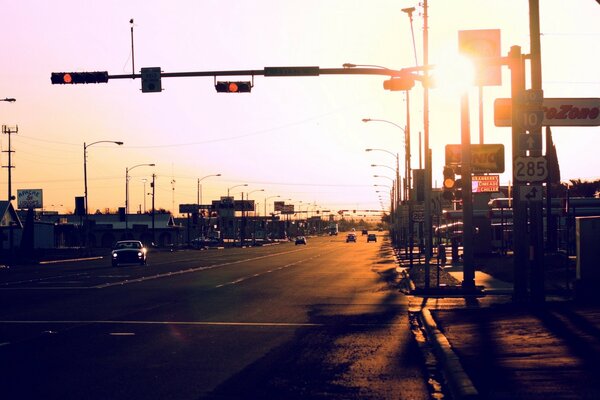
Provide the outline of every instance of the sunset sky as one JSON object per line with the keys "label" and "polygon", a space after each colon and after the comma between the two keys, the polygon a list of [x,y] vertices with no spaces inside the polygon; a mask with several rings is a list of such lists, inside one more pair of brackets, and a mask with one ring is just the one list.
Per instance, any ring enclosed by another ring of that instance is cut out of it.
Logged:
{"label": "sunset sky", "polygon": [[[362,123],[362,118],[385,119],[404,127],[406,120],[404,93],[384,91],[381,76],[255,77],[251,94],[216,94],[213,77],[162,78],[163,93],[141,93],[141,80],[121,79],[93,85],[50,85],[51,72],[107,70],[111,75],[132,73],[130,19],[134,18],[135,68],[160,67],[165,72],[262,69],[269,66],[316,66],[339,69],[344,63],[377,65],[397,69],[415,65],[409,18],[401,9],[415,6],[414,25],[418,62],[423,63],[423,10],[416,0],[348,0],[162,1],[0,0],[2,14],[1,37],[0,98],[17,98],[15,103],[0,102],[0,124],[19,127],[18,134],[12,135],[13,165],[13,193],[18,189],[43,189],[45,210],[74,211],[74,197],[83,195],[83,144],[102,140],[123,141],[125,145],[98,144],[88,148],[89,211],[121,208],[125,201],[125,170],[139,164],[156,163],[155,167],[139,166],[130,172],[130,212],[142,207],[152,173],[157,175],[156,207],[176,211],[181,203],[196,203],[198,178],[221,173],[202,181],[203,204],[227,194],[227,189],[241,184],[230,192],[239,200],[242,189],[264,209],[264,201],[285,200],[305,209],[310,202],[324,209],[381,209],[377,185],[391,185],[389,178],[374,178],[374,174],[393,177],[393,170],[370,164],[394,165],[394,158],[384,152],[365,152],[365,148],[381,148],[404,156],[403,132],[392,125],[378,122]],[[546,97],[600,97],[600,5],[594,0],[540,0],[543,90]],[[458,30],[501,29],[503,56],[516,44],[529,53],[528,1],[524,0],[429,0],[430,63],[440,65],[458,53]],[[553,128],[562,178],[600,179],[600,127]],[[434,186],[440,187],[445,145],[460,142],[459,98],[456,92],[441,88],[430,91],[430,130]],[[511,153],[510,128],[493,127],[493,99],[510,96],[510,73],[504,68],[502,86],[484,88],[485,143],[504,143],[507,156]],[[418,134],[423,131],[423,89],[418,83],[411,93],[412,167],[418,169]],[[477,143],[477,88],[471,90],[473,143]],[[7,197],[7,168],[0,173],[0,200]],[[7,166],[8,137],[2,135],[1,166]],[[500,184],[508,184],[512,173],[509,158]],[[252,80],[249,76],[221,80]]]}

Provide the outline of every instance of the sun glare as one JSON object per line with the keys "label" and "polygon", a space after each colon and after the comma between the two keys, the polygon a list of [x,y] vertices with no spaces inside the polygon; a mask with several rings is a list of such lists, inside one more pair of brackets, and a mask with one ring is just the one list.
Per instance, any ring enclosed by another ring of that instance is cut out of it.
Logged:
{"label": "sun glare", "polygon": [[432,73],[433,85],[436,90],[442,92],[447,93],[447,96],[451,96],[456,98],[465,91],[474,86],[475,66],[473,60],[455,53],[443,57],[443,61],[437,64]]}

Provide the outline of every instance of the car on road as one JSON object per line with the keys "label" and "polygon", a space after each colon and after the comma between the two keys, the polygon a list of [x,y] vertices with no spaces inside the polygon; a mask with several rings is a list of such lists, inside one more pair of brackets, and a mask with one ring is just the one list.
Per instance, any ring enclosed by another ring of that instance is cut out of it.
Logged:
{"label": "car on road", "polygon": [[298,236],[297,238],[296,236],[295,243],[297,245],[301,244],[306,245],[307,243],[306,238],[303,236]]}
{"label": "car on road", "polygon": [[356,242],[356,235],[353,233],[349,233],[346,238],[346,243],[352,242]]}
{"label": "car on road", "polygon": [[374,234],[368,234],[367,237],[367,242],[377,242],[377,236]]}
{"label": "car on road", "polygon": [[111,253],[111,261],[113,268],[121,264],[135,263],[141,265],[147,265],[147,250],[144,246],[141,241],[135,240],[125,240],[116,242]]}
{"label": "car on road", "polygon": [[363,234],[363,236],[368,234],[368,230],[366,229],[362,229],[361,234],[362,236]]}

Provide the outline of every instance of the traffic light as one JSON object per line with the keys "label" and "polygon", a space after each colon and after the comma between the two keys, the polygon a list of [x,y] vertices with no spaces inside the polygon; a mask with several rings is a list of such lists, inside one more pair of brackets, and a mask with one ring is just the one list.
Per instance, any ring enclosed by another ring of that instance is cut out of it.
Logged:
{"label": "traffic light", "polygon": [[385,90],[396,91],[404,91],[412,89],[415,85],[414,78],[409,76],[397,78],[392,78],[383,82],[383,86]]}
{"label": "traffic light", "polygon": [[215,85],[216,91],[219,93],[247,93],[251,92],[252,84],[250,81],[234,81],[236,82],[228,81],[218,81]]}
{"label": "traffic light", "polygon": [[455,173],[453,168],[449,166],[444,166],[443,173],[443,193],[442,195],[444,199],[449,200],[454,200],[454,192],[456,184]]}
{"label": "traffic light", "polygon": [[74,84],[107,83],[109,78],[108,71],[95,71],[93,72],[67,72],[51,73],[51,84]]}

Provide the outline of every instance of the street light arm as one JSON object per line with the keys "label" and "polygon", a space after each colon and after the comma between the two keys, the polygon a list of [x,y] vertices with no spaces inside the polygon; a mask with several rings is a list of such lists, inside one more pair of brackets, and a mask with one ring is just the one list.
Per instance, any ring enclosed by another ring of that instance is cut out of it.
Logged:
{"label": "street light arm", "polygon": [[84,143],[84,148],[87,148],[93,145],[100,143],[113,143],[118,145],[122,145],[125,143],[121,141],[115,141],[101,140],[103,141],[98,141],[91,143],[88,144]]}
{"label": "street light arm", "polygon": [[405,133],[407,133],[406,132],[405,128],[391,121],[386,120],[382,119],[363,118],[362,121],[363,122],[367,123],[368,122],[384,122],[392,125],[400,129]]}

